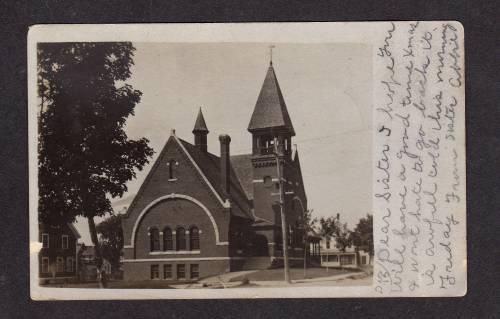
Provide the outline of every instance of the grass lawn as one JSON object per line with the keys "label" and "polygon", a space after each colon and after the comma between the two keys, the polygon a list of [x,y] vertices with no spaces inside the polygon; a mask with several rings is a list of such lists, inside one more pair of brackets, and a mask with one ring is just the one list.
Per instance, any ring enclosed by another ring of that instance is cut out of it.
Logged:
{"label": "grass lawn", "polygon": [[[290,268],[290,275],[292,280],[308,279],[326,277],[349,273],[358,272],[358,270],[352,269],[345,269],[329,268],[329,269],[321,267],[317,267],[313,268],[307,268],[306,277],[304,277],[304,272],[303,268]],[[270,269],[260,270],[256,272],[235,277],[229,280],[233,282],[236,281],[240,281],[246,278],[250,281],[276,281],[283,280],[284,276],[283,268],[279,268],[277,269]]]}

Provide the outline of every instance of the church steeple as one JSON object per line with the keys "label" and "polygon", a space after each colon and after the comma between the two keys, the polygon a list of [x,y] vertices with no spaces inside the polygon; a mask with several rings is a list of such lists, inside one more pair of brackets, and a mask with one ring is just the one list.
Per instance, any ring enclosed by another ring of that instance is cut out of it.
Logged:
{"label": "church steeple", "polygon": [[202,111],[201,107],[200,107],[194,127],[193,131],[194,137],[195,146],[199,148],[201,150],[205,152],[207,152],[207,136],[209,132],[209,131],[205,122]]}
{"label": "church steeple", "polygon": [[282,93],[271,61],[259,95],[247,130],[253,133],[260,130],[268,130],[270,129],[288,132],[293,137],[295,133]]}
{"label": "church steeple", "polygon": [[259,95],[247,130],[252,133],[253,139],[253,155],[265,155],[274,152],[275,147],[274,144],[276,140],[278,144],[277,150],[284,155],[291,155],[291,140],[295,133],[275,72],[271,61]]}

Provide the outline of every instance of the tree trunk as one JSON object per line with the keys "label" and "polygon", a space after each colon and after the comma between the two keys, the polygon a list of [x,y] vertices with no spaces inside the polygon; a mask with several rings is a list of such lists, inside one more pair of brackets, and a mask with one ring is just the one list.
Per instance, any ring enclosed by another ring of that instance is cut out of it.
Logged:
{"label": "tree trunk", "polygon": [[308,244],[307,237],[304,241],[304,263],[303,265],[304,267],[303,276],[305,280],[307,273],[307,250]]}
{"label": "tree trunk", "polygon": [[97,277],[99,283],[99,287],[102,288],[106,288],[106,282],[105,277],[104,279],[105,274],[102,268],[103,262],[97,234],[95,223],[93,217],[87,217],[88,221],[90,236],[91,234],[91,239],[94,245],[94,249],[96,262],[97,272],[98,272]]}

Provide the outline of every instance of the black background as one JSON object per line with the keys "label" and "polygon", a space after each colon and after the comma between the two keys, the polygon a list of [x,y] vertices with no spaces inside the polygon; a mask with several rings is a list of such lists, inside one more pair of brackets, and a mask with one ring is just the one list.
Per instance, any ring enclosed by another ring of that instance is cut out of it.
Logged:
{"label": "black background", "polygon": [[[499,214],[500,114],[499,96],[500,34],[498,27],[499,9],[495,1],[405,1],[399,0],[371,1],[176,1],[67,1],[9,1],[0,2],[0,235],[0,318],[186,318],[232,318],[236,317],[269,318],[303,317],[308,318],[443,318],[500,318],[499,274],[500,270]],[[29,25],[49,23],[229,22],[318,21],[361,21],[365,20],[458,20],[464,25],[466,52],[467,188],[468,293],[464,298],[352,299],[232,300],[167,301],[55,301],[31,302],[29,294],[28,222],[27,103],[27,33]]]}

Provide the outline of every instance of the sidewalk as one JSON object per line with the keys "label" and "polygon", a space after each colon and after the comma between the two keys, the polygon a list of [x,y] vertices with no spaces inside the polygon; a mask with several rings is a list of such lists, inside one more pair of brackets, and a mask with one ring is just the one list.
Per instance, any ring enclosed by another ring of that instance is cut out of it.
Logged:
{"label": "sidewalk", "polygon": [[291,284],[287,284],[282,280],[239,280],[232,281],[233,279],[261,271],[259,270],[252,270],[250,271],[243,271],[226,273],[221,275],[205,278],[196,283],[186,284],[172,285],[172,288],[182,289],[197,288],[210,288],[214,289],[233,288],[241,288],[250,287],[257,288],[262,287],[262,288],[290,286],[296,287],[319,286],[347,286],[354,285],[358,286],[367,285],[371,285],[372,281],[372,276],[364,272],[351,272],[347,273],[315,278],[303,279],[296,279],[291,281]]}
{"label": "sidewalk", "polygon": [[252,281],[251,283],[257,286],[264,287],[271,287],[292,286],[296,287],[311,286],[333,286],[342,281],[354,282],[360,280],[359,285],[371,285],[372,277],[364,273],[356,272],[352,272],[354,273],[343,274],[326,277],[306,279],[291,280],[291,284],[288,284],[283,281]]}

